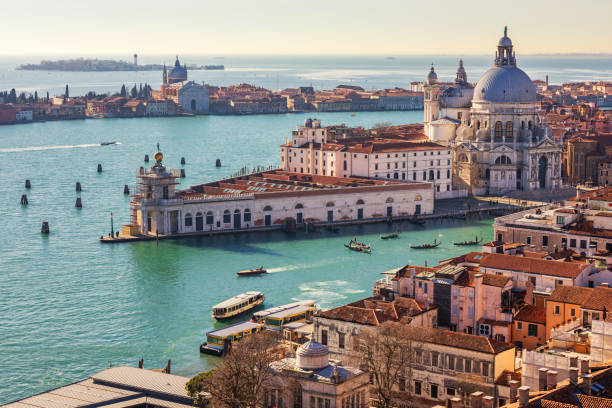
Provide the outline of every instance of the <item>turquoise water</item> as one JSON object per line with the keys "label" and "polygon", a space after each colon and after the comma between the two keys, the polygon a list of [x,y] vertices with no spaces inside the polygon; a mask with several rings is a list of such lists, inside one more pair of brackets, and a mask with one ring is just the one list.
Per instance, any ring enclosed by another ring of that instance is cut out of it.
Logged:
{"label": "turquoise water", "polygon": [[[450,245],[451,241],[471,238],[476,234],[492,239],[491,220],[430,222],[425,229],[409,224],[399,226],[404,231],[398,240],[381,241],[377,236],[394,228],[383,224],[349,227],[340,233],[290,234],[275,232],[166,241],[101,246],[96,239],[110,230],[109,213],[114,212],[118,225],[129,220],[129,202],[123,194],[123,184],[134,184],[136,172],[146,154],[152,155],[158,141],[170,167],[179,167],[180,157],[187,158],[185,186],[227,176],[243,166],[278,165],[280,144],[307,115],[291,114],[266,116],[139,119],[114,119],[41,123],[0,127],[0,356],[0,404],[81,379],[112,364],[134,364],[143,357],[147,368],[162,367],[171,358],[173,372],[188,376],[211,367],[216,358],[199,355],[198,348],[206,332],[217,326],[210,317],[211,305],[246,290],[260,290],[266,294],[266,306],[278,305],[298,299],[315,299],[321,307],[328,308],[371,295],[372,281],[381,277],[380,272],[408,263],[433,263],[466,250]],[[422,112],[359,113],[353,118],[347,113],[318,114],[324,123],[371,126],[380,121],[397,124],[421,121]],[[373,244],[373,255],[349,252],[341,245],[353,236]],[[260,277],[238,278],[235,271],[263,264],[271,273]],[[444,241],[441,247],[428,251],[409,250],[409,244],[436,239]],[[81,181],[83,209],[74,209],[76,181]],[[40,234],[42,220],[50,221],[51,234],[47,237]],[[18,200],[26,192],[31,204],[22,208]],[[103,147],[94,145],[112,139],[121,144]],[[31,179],[32,190],[24,190],[24,179]],[[220,158],[224,166],[215,168],[215,159]],[[102,174],[96,172],[97,163],[104,165]]]}

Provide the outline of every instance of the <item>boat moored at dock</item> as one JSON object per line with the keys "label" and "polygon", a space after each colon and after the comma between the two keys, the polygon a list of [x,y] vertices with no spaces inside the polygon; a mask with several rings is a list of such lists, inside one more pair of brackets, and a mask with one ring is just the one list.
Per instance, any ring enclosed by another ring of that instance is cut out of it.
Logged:
{"label": "boat moored at dock", "polygon": [[259,332],[263,329],[263,325],[258,323],[247,321],[216,330],[206,333],[207,339],[200,347],[200,352],[202,353],[220,356],[231,347],[231,343],[251,334]]}
{"label": "boat moored at dock", "polygon": [[286,324],[293,322],[305,321],[310,319],[316,310],[316,308],[314,300],[307,300],[292,303],[260,311],[253,314],[253,321],[264,325],[266,329],[277,331],[281,331]]}
{"label": "boat moored at dock", "polygon": [[235,296],[218,304],[213,307],[212,317],[218,320],[230,318],[239,315],[248,311],[263,303],[265,298],[262,292],[250,291]]}

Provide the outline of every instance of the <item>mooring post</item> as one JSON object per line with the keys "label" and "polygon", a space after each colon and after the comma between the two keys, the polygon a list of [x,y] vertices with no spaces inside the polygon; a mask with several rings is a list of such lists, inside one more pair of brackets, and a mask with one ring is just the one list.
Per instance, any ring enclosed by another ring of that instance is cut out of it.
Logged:
{"label": "mooring post", "polygon": [[41,233],[46,235],[50,233],[49,223],[46,221],[44,221],[42,222]]}
{"label": "mooring post", "polygon": [[216,160],[216,167],[221,167],[221,161],[218,157]]}
{"label": "mooring post", "polygon": [[21,197],[21,205],[28,205],[28,199],[26,194],[23,194]]}
{"label": "mooring post", "polygon": [[75,188],[77,192],[81,192],[81,183],[77,181],[76,183],[76,187]]}
{"label": "mooring post", "polygon": [[77,197],[76,199],[75,206],[77,208],[82,208],[82,202],[81,197]]}
{"label": "mooring post", "polygon": [[185,173],[185,169],[181,168],[183,169],[180,169],[180,176],[181,178],[185,178],[186,177]]}
{"label": "mooring post", "polygon": [[124,186],[124,191],[123,191],[125,195],[130,194],[129,186],[127,184],[125,185]]}
{"label": "mooring post", "polygon": [[149,161],[149,157],[147,153],[144,157],[144,162],[148,163]]}
{"label": "mooring post", "polygon": [[186,163],[185,158],[183,157],[181,157],[181,165],[185,165]]}
{"label": "mooring post", "polygon": [[104,170],[102,170],[102,165],[100,164],[98,164],[97,167],[97,172],[100,173]]}
{"label": "mooring post", "polygon": [[26,189],[30,189],[31,188],[31,184],[29,179],[26,179],[25,183],[25,187]]}

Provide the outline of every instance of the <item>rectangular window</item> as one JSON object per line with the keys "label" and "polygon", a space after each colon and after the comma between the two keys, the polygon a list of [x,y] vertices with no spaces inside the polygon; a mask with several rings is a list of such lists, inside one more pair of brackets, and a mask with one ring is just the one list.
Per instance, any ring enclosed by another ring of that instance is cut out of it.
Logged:
{"label": "rectangular window", "polygon": [[575,248],[576,246],[576,239],[570,239],[570,247]]}
{"label": "rectangular window", "polygon": [[517,322],[517,330],[522,330],[522,322],[518,321],[520,322]]}
{"label": "rectangular window", "polygon": [[472,371],[472,361],[466,358],[464,366],[464,371],[467,373],[471,373]]}
{"label": "rectangular window", "polygon": [[422,385],[421,381],[415,381],[414,384],[414,393],[417,395],[421,395],[422,391]]}
{"label": "rectangular window", "polygon": [[317,400],[318,404],[318,408],[323,408],[323,398],[318,397]]}
{"label": "rectangular window", "polygon": [[542,236],[542,246],[546,247],[547,245],[548,247],[548,236]]}
{"label": "rectangular window", "polygon": [[339,348],[344,349],[345,347],[345,334],[343,333],[338,333],[339,339]]}
{"label": "rectangular window", "polygon": [[325,399],[325,408],[330,408],[330,399]]}
{"label": "rectangular window", "polygon": [[592,320],[600,320],[599,313],[595,312],[592,312],[591,317],[592,315]]}
{"label": "rectangular window", "polygon": [[413,172],[413,181],[416,181],[417,177],[417,176],[416,172]]}
{"label": "rectangular window", "polygon": [[446,394],[450,396],[455,396],[456,394],[455,389],[453,388],[448,387],[447,389],[446,387]]}
{"label": "rectangular window", "polygon": [[327,345],[328,335],[328,331],[326,330],[322,330],[321,333],[321,344],[323,345]]}
{"label": "rectangular window", "polygon": [[529,245],[531,244],[531,238],[529,235],[526,239],[526,244]]}
{"label": "rectangular window", "polygon": [[556,223],[559,224],[564,224],[565,222],[565,217],[563,216],[557,216],[556,219]]}
{"label": "rectangular window", "polygon": [[489,363],[487,362],[482,362],[482,375],[486,377],[489,376]]}
{"label": "rectangular window", "polygon": [[555,315],[559,315],[560,313],[560,307],[559,305],[555,305],[554,308],[554,313]]}
{"label": "rectangular window", "polygon": [[537,337],[538,335],[538,328],[536,324],[528,324],[528,336],[533,337]]}
{"label": "rectangular window", "polygon": [[575,308],[572,308],[570,311],[570,315],[573,317],[575,317],[576,313],[575,312]]}
{"label": "rectangular window", "polygon": [[448,359],[448,369],[450,370],[454,370],[455,368],[455,357],[453,356],[449,356]]}
{"label": "rectangular window", "polygon": [[425,294],[428,293],[428,283],[425,283],[423,290],[424,288],[424,292]]}
{"label": "rectangular window", "polygon": [[247,222],[251,221],[251,215],[250,211],[245,211],[244,214],[244,221]]}
{"label": "rectangular window", "polygon": [[587,241],[585,240],[580,240],[580,248],[582,249],[586,249],[587,247]]}
{"label": "rectangular window", "polygon": [[398,386],[400,391],[403,392],[405,391],[405,379],[402,377],[400,377],[398,382]]}
{"label": "rectangular window", "polygon": [[436,353],[432,353],[432,366],[437,367],[438,365],[438,354]]}

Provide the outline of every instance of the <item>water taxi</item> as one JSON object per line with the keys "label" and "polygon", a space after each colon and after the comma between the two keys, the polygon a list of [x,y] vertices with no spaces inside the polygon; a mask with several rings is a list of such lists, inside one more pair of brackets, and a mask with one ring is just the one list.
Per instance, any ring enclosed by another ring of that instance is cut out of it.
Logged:
{"label": "water taxi", "polygon": [[310,319],[316,310],[315,304],[314,300],[306,300],[276,307],[257,312],[253,314],[253,321],[264,325],[266,329],[278,331],[282,330],[284,325],[293,322],[304,321]]}
{"label": "water taxi", "polygon": [[237,275],[242,276],[256,275],[263,274],[267,273],[267,270],[263,268],[263,266],[249,270],[242,270],[238,272],[237,271]]}
{"label": "water taxi", "polygon": [[212,317],[218,320],[230,318],[236,316],[254,308],[264,302],[264,295],[260,292],[250,291],[237,295],[218,304],[213,307]]}
{"label": "water taxi", "polygon": [[258,323],[250,322],[243,322],[206,333],[207,341],[200,346],[200,352],[202,353],[221,356],[230,346],[232,342],[237,341],[248,335],[259,332],[263,329],[263,325]]}

